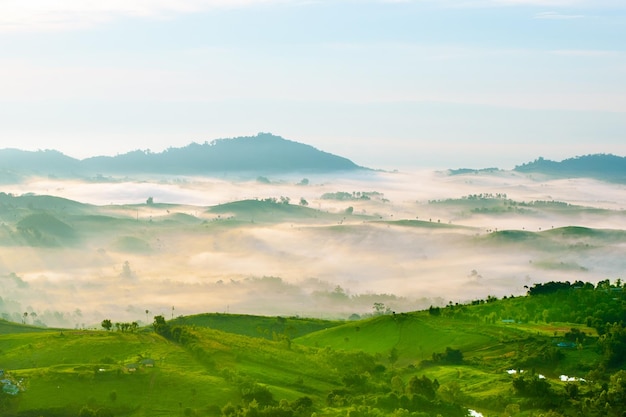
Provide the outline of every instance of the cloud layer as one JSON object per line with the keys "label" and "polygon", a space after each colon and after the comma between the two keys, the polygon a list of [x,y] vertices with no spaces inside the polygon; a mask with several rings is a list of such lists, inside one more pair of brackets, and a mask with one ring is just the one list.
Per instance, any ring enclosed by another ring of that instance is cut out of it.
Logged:
{"label": "cloud layer", "polygon": [[[622,229],[626,190],[619,185],[581,179],[543,181],[509,173],[485,175],[448,176],[442,173],[422,172],[414,173],[373,173],[352,178],[309,177],[309,186],[297,185],[302,178],[273,179],[270,184],[197,178],[100,184],[47,180],[4,186],[5,191],[58,195],[99,205],[91,209],[106,217],[76,218],[65,216],[62,207],[51,208],[51,214],[73,226],[81,238],[80,246],[42,247],[24,245],[11,218],[2,217],[0,264],[0,312],[17,321],[24,311],[35,313],[37,319],[51,326],[77,326],[97,324],[106,316],[115,321],[147,321],[145,311],[168,316],[173,305],[177,315],[211,312],[338,317],[370,313],[374,302],[382,302],[395,311],[410,311],[457,301],[524,293],[524,285],[553,280],[592,281],[619,277],[625,267],[623,240],[592,238],[602,234],[562,236],[549,231],[571,225],[610,230]],[[314,216],[285,216],[279,212],[217,214],[206,211],[204,207],[236,200],[288,196],[295,205],[302,197],[319,213]],[[462,196],[481,193],[504,194],[513,202],[548,201],[545,205],[511,206],[498,201],[473,202]],[[334,200],[321,197],[328,193],[376,192],[371,199]],[[143,205],[148,196],[154,196],[155,206]],[[511,234],[496,234],[494,230],[517,230]],[[550,204],[555,199],[572,205]],[[353,208],[351,216],[344,212],[349,206]]]}

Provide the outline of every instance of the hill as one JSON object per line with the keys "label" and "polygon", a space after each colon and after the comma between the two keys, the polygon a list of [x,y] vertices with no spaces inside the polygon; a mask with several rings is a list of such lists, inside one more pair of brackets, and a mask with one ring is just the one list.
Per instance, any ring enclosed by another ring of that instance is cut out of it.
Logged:
{"label": "hill", "polygon": [[[383,314],[353,322],[324,322],[316,320],[235,315],[199,315],[168,321],[157,315],[153,327],[123,331],[43,330],[20,325],[10,326],[0,320],[0,344],[4,383],[18,388],[0,393],[0,411],[3,416],[225,416],[357,416],[466,416],[470,407],[486,415],[545,416],[554,417],[584,415],[620,416],[624,409],[623,397],[625,377],[623,347],[626,343],[626,331],[623,326],[625,295],[619,279],[614,285],[607,280],[598,284],[559,282],[533,285],[527,296],[484,300],[409,313]],[[271,340],[253,328],[273,328]],[[300,336],[295,338],[289,326],[300,326]]]}
{"label": "hill", "polygon": [[[298,221],[306,221],[315,222],[317,219],[321,221],[339,221],[344,217],[344,213],[327,213],[320,210],[300,205],[292,204],[288,200],[283,198],[282,202],[274,198],[270,198],[261,200],[254,199],[235,201],[218,205],[208,208],[207,213],[218,215],[222,219],[228,218],[246,222],[275,222]],[[364,218],[368,216],[358,216]]]}
{"label": "hill", "polygon": [[0,152],[0,181],[7,182],[12,179],[16,179],[23,175],[40,175],[44,176],[53,175],[59,175],[72,176],[77,175],[81,172],[80,161],[65,155],[55,150],[24,151],[16,149],[2,149]]}
{"label": "hill", "polygon": [[6,334],[29,333],[35,333],[48,331],[47,329],[35,326],[21,324],[1,319],[0,318],[0,335]]}
{"label": "hill", "polygon": [[622,157],[609,154],[592,154],[563,160],[559,162],[548,160],[541,157],[532,162],[516,166],[514,170],[523,173],[536,173],[565,178],[570,177],[585,177],[622,183],[626,182],[626,157]]}
{"label": "hill", "polygon": [[272,340],[287,335],[290,337],[297,337],[339,325],[341,322],[308,318],[288,317],[273,317],[249,315],[210,313],[181,317],[174,319],[169,322],[172,325],[199,326],[236,334],[252,337],[262,338]]}
{"label": "hill", "polygon": [[361,170],[366,169],[358,166],[348,159],[325,152],[310,146],[270,134],[262,133],[255,136],[226,139],[219,139],[201,144],[193,143],[181,148],[170,148],[160,153],[138,150],[115,156],[97,156],[80,160],[69,157],[53,150],[31,152],[12,149],[0,150],[0,181],[7,181],[20,175],[51,175],[68,177],[105,175],[154,174],[189,175],[244,173],[256,173],[254,174],[299,172],[306,173],[322,173]]}

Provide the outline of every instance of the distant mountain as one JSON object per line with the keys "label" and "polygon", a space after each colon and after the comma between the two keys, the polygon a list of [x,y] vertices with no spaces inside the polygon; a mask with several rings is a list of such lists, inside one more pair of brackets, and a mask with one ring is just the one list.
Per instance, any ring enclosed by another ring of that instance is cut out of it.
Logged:
{"label": "distant mountain", "polygon": [[494,173],[501,172],[502,170],[498,168],[492,167],[490,168],[475,169],[467,168],[453,169],[449,169],[448,171],[450,175],[458,175],[471,174],[490,173]]}
{"label": "distant mountain", "polygon": [[53,150],[38,151],[34,152],[15,149],[2,149],[0,152],[0,183],[9,183],[17,181],[23,175],[58,175],[71,176],[80,173],[80,161]]}
{"label": "distant mountain", "polygon": [[623,183],[626,183],[626,157],[622,157],[609,154],[595,154],[566,159],[560,162],[551,161],[541,157],[532,162],[521,165],[514,168],[515,171],[525,173],[538,173],[560,177],[585,177]]}
{"label": "distant mountain", "polygon": [[261,133],[255,136],[226,139],[219,139],[201,144],[194,143],[182,148],[170,148],[160,153],[138,150],[115,156],[99,156],[80,160],[69,157],[55,150],[49,150],[32,152],[13,149],[0,150],[0,177],[13,178],[17,175],[31,174],[64,176],[150,174],[177,174],[190,175],[244,173],[266,174],[271,173],[304,172],[318,173],[367,169],[357,165],[348,159],[318,150],[314,147],[265,133]]}

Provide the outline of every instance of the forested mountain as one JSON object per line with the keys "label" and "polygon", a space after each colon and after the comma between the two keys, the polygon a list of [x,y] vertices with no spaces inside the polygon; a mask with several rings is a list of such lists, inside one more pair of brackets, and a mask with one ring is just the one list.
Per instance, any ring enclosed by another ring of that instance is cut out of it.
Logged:
{"label": "forested mountain", "polygon": [[73,176],[78,174],[81,170],[80,161],[65,155],[55,150],[42,150],[34,152],[15,149],[2,149],[0,152],[0,183],[6,183],[18,181],[21,175],[54,175]]}
{"label": "forested mountain", "polygon": [[610,154],[593,154],[566,159],[560,162],[548,160],[541,157],[532,162],[520,165],[515,167],[515,171],[526,173],[539,173],[562,177],[586,177],[619,182],[626,182],[626,157],[622,157]]}
{"label": "forested mountain", "polygon": [[99,156],[80,160],[72,158],[54,150],[32,152],[13,149],[0,150],[0,176],[7,177],[32,174],[41,175],[76,176],[144,174],[181,174],[185,175],[224,174],[241,172],[264,173],[308,172],[333,172],[365,169],[345,158],[321,151],[311,146],[266,133],[261,133],[255,136],[230,139],[220,139],[200,144],[195,142],[181,148],[170,148],[160,153],[138,150],[115,156]]}

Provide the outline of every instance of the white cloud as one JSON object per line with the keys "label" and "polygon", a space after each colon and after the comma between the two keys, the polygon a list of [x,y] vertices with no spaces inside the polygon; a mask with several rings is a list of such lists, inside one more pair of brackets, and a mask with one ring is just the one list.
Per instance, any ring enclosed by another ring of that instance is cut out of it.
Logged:
{"label": "white cloud", "polygon": [[550,11],[544,12],[538,13],[534,16],[535,19],[539,19],[562,20],[567,20],[584,18],[584,15],[574,14],[567,14]]}
{"label": "white cloud", "polygon": [[276,3],[286,3],[290,0],[109,0],[105,1],[95,0],[62,0],[53,2],[48,0],[5,0],[0,3],[0,31],[39,31],[80,29],[94,26],[122,17],[167,18],[174,14],[199,12],[217,8],[229,8]]}
{"label": "white cloud", "polygon": [[581,57],[615,57],[621,55],[622,53],[618,51],[606,50],[555,50],[550,52],[556,55],[566,56]]}

